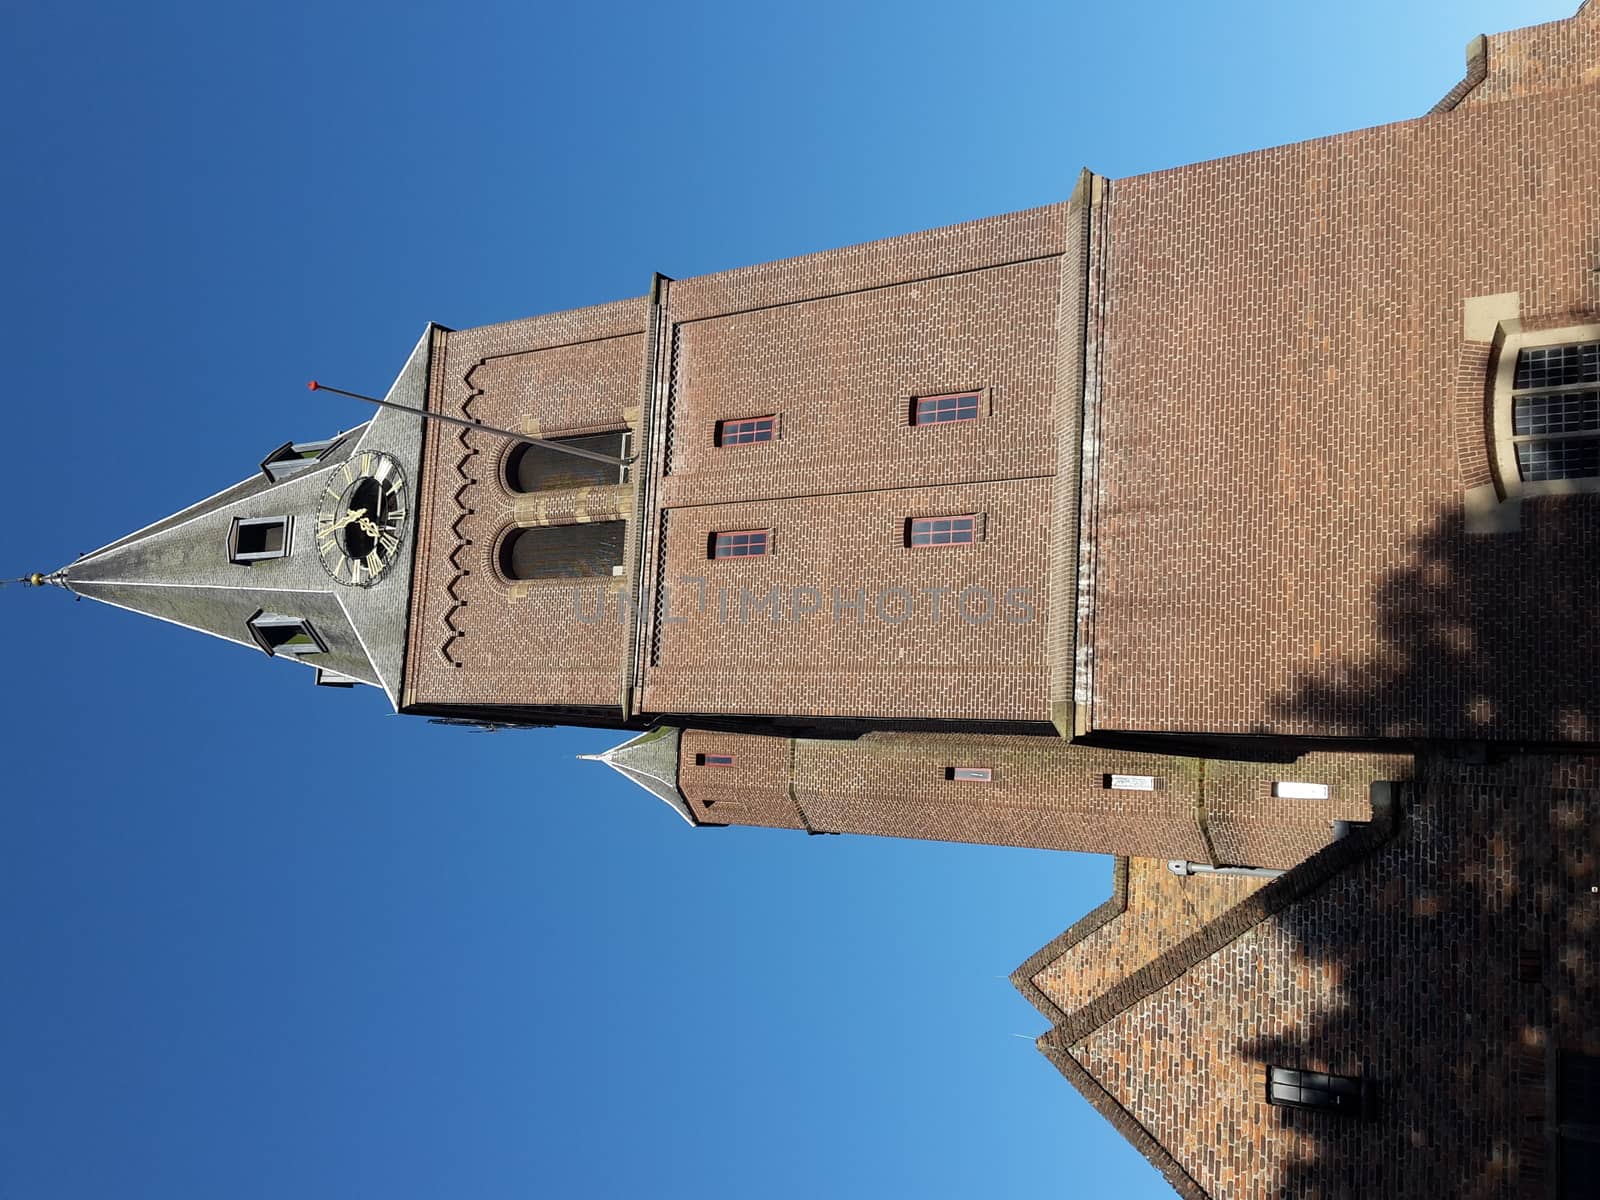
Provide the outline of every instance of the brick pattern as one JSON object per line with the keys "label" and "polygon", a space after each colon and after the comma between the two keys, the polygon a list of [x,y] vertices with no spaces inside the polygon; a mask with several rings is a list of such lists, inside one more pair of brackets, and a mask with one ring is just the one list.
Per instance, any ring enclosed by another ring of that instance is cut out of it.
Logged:
{"label": "brick pattern", "polygon": [[[1047,478],[924,489],[843,493],[819,502],[797,499],[671,509],[663,560],[671,613],[657,637],[655,664],[647,674],[642,706],[651,711],[1036,721],[1047,721],[1043,607],[1049,500]],[[984,540],[967,545],[918,549],[904,545],[907,517],[974,512],[985,517]],[[717,530],[771,529],[770,552],[758,559],[707,559],[708,538]]]}
{"label": "brick pattern", "polygon": [[[1370,781],[1410,777],[1409,757],[1313,754],[1290,764],[1224,762],[1106,749],[1030,736],[908,733],[875,733],[853,740],[794,739],[688,730],[681,741],[680,785],[695,814],[709,821],[1053,849],[1288,868],[1330,843],[1332,819],[1368,820]],[[1276,779],[1327,783],[1332,793],[1328,801],[1251,799],[1268,796]],[[1153,791],[1108,789],[1107,775],[1154,775],[1161,785]],[[946,778],[953,767],[983,767],[993,771],[988,783]],[[697,753],[733,753],[735,767],[695,767]],[[1252,859],[1226,858],[1216,849],[1261,855]]]}
{"label": "brick pattern", "polygon": [[[669,304],[671,361],[658,497],[661,544],[650,548],[655,593],[639,694],[642,710],[667,714],[701,712],[902,720],[1049,721],[1045,645],[1057,321],[1064,208],[1053,207],[673,284]],[[903,540],[908,517],[980,513],[982,542],[948,551],[908,553]],[[918,428],[909,421],[913,397],[969,388],[982,391],[978,419]],[[713,532],[771,528],[773,552],[758,562],[707,562],[705,544]],[[773,441],[730,448],[714,445],[718,419],[777,413],[781,432]]]}
{"label": "brick pattern", "polygon": [[[565,583],[515,585],[501,577],[495,559],[500,540],[518,525],[598,520],[633,520],[633,487],[587,487],[519,497],[505,486],[503,460],[513,445],[506,439],[443,426],[430,430],[419,523],[428,554],[418,558],[406,682],[408,704],[538,704],[609,707],[619,703],[624,638],[594,636],[603,597],[608,615],[622,611],[626,577],[578,586]],[[428,404],[438,411],[544,437],[637,426],[645,305],[634,300],[449,334]]]}
{"label": "brick pattern", "polygon": [[673,319],[681,323],[768,307],[796,303],[1058,255],[1062,247],[1061,205],[1029,210],[814,254],[749,266],[674,282],[672,298]]}
{"label": "brick pattern", "polygon": [[1451,415],[1459,484],[1463,490],[1493,482],[1491,433],[1493,384],[1490,374],[1491,348],[1489,343],[1464,342],[1459,352],[1454,387],[1454,403]]}
{"label": "brick pattern", "polygon": [[[679,325],[673,408],[673,456],[660,501],[667,507],[1019,478],[1051,475],[1055,469],[1050,400],[1054,369],[1053,331],[1057,298],[1056,259],[1039,260]],[[915,426],[909,421],[913,396],[982,388],[985,393],[979,419],[940,426]],[[781,436],[771,442],[717,447],[713,433],[719,420],[771,412],[781,414]]]}
{"label": "brick pattern", "polygon": [[[1416,1195],[1544,1196],[1550,1123],[1545,1088],[1557,1048],[1600,1052],[1593,1016],[1600,1005],[1600,968],[1591,952],[1600,877],[1600,760],[1521,758],[1499,766],[1472,766],[1430,757],[1398,835],[1348,838],[1266,888],[1068,1017],[1046,1041],[1054,1057],[1068,1055],[1091,1080],[1084,1089],[1114,1119],[1138,1124],[1148,1152],[1193,1194],[1221,1197]],[[1374,1088],[1380,1115],[1369,1123],[1291,1112],[1264,1103],[1267,1064],[1363,1076]]]}
{"label": "brick pattern", "polygon": [[1075,943],[1031,977],[1035,986],[1063,1015],[1080,1008],[1264,886],[1267,881],[1264,877],[1200,875],[1180,876],[1168,870],[1164,859],[1129,859],[1126,906],[1122,912]]}
{"label": "brick pattern", "polygon": [[1600,22],[1591,10],[1574,17],[1489,36],[1488,41],[1488,66],[1486,78],[1462,103],[1464,107],[1525,98],[1547,92],[1564,90],[1600,81]]}
{"label": "brick pattern", "polygon": [[[1470,662],[1453,650],[1461,604],[1467,629],[1496,629],[1505,614],[1537,611],[1557,592],[1576,614],[1600,602],[1592,566],[1600,539],[1600,504],[1554,500],[1526,504],[1522,533],[1468,540],[1459,526],[1464,429],[1459,413],[1463,299],[1516,290],[1526,319],[1600,311],[1592,232],[1600,223],[1600,138],[1593,136],[1600,91],[1592,82],[1572,91],[1519,93],[1518,103],[1465,104],[1453,113],[1116,182],[1111,199],[1095,536],[1092,709],[1093,728],[1319,735],[1380,734],[1562,739],[1595,725],[1586,702],[1556,712],[1543,698],[1552,686],[1572,698],[1600,689],[1587,623],[1554,613],[1554,626],[1520,636],[1545,652],[1527,658],[1514,641],[1481,640]],[[1437,658],[1432,677],[1411,670],[1412,688],[1387,692],[1380,685],[1411,662]],[[1503,170],[1482,169],[1484,146],[1517,146]],[[1441,610],[1426,613],[1402,591],[1439,595]],[[1502,567],[1509,554],[1537,573],[1518,577]]]}

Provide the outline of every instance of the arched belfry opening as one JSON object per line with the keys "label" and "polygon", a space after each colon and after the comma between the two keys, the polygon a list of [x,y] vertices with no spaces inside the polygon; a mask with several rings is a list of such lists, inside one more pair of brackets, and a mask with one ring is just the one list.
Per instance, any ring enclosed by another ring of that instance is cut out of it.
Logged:
{"label": "arched belfry opening", "polygon": [[[509,491],[520,494],[580,487],[614,485],[625,481],[625,469],[614,463],[598,461],[563,452],[541,443],[520,443],[509,452],[505,460],[505,485]],[[615,458],[626,457],[628,446],[627,430],[552,440],[558,444]]]}
{"label": "arched belfry opening", "polygon": [[619,573],[623,565],[626,525],[625,521],[606,521],[524,528],[511,531],[502,542],[499,551],[499,569],[506,579],[514,581],[537,581],[575,579],[608,578]]}

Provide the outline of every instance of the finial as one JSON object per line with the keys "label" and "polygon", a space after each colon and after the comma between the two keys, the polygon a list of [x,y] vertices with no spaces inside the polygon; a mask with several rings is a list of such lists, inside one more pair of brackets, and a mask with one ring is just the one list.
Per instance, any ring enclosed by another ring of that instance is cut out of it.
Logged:
{"label": "finial", "polygon": [[38,587],[49,585],[66,586],[60,571],[47,574],[39,572],[35,572],[15,580],[0,580],[0,585],[11,582],[19,583],[25,586]]}

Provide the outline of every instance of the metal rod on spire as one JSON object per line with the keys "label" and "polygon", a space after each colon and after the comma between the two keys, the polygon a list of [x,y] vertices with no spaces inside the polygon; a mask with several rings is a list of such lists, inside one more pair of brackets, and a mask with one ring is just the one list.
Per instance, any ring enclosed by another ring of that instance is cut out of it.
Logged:
{"label": "metal rod on spire", "polygon": [[322,384],[313,379],[308,384],[309,390],[330,392],[387,408],[409,413],[427,420],[442,422],[480,432],[489,433],[548,448],[558,452],[619,467],[629,466],[635,461],[634,457],[618,458],[548,440],[538,438],[474,421],[416,408]]}

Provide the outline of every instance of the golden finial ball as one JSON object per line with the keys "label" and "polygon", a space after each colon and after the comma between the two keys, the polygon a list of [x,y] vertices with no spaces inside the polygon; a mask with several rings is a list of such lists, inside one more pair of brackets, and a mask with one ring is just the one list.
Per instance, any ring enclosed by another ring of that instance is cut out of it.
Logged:
{"label": "golden finial ball", "polygon": [[28,578],[29,583],[36,587],[44,586],[45,578],[42,573],[36,572],[31,574]]}

